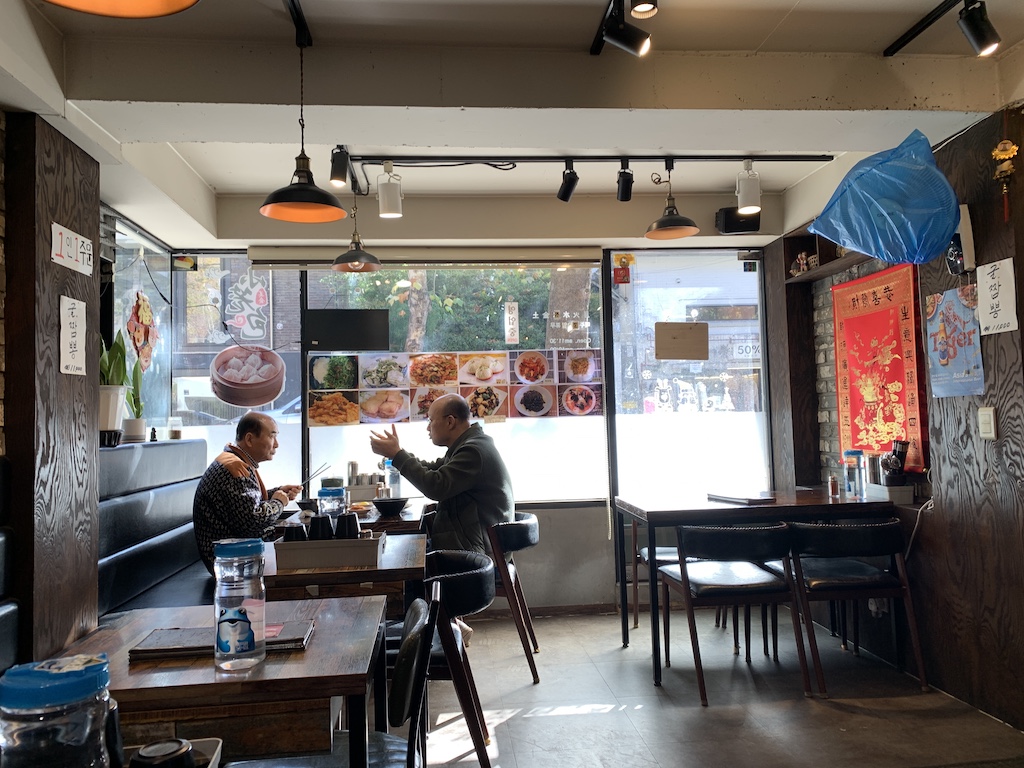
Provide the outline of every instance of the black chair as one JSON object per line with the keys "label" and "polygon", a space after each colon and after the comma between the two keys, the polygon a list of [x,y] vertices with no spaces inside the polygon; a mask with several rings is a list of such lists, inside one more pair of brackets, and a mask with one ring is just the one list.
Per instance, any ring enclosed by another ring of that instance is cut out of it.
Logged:
{"label": "black chair", "polygon": [[443,584],[442,597],[437,630],[438,642],[432,650],[428,674],[431,680],[452,680],[481,768],[489,768],[490,763],[486,748],[490,739],[465,644],[454,618],[473,614],[488,608],[495,596],[494,565],[490,557],[481,553],[451,550],[439,550],[427,553],[425,585]]}
{"label": "black chair", "polygon": [[[441,586],[434,584],[429,605],[421,599],[414,600],[407,612],[405,624],[406,632],[396,659],[388,701],[388,721],[392,727],[400,727],[408,723],[408,739],[377,731],[368,732],[368,765],[374,768],[419,768],[426,765],[426,680],[431,647],[441,605]],[[348,731],[335,732],[334,745],[332,754],[250,760],[228,763],[224,768],[344,768],[349,765],[348,754]]]}
{"label": "black chair", "polygon": [[[632,520],[632,533],[633,551],[632,566],[633,628],[639,628],[639,593],[638,566],[642,564],[649,568],[651,559],[649,547],[640,547],[638,540],[639,527],[637,520]],[[655,547],[654,567],[678,563],[678,553],[675,547],[662,547]],[[720,618],[716,616],[716,621]]]}
{"label": "black chair", "polygon": [[499,579],[496,583],[496,596],[505,598],[509,604],[533,678],[534,685],[539,683],[539,674],[532,654],[540,651],[528,606],[522,587],[521,576],[515,565],[514,553],[539,544],[539,524],[536,516],[530,513],[515,512],[515,521],[499,523],[489,527],[488,532],[497,574]]}
{"label": "black chair", "polygon": [[[906,614],[912,647],[922,692],[928,690],[916,619],[903,552],[904,538],[899,519],[893,519],[884,523],[870,524],[827,524],[793,523],[792,565],[812,653],[817,660],[817,647],[809,605],[811,601],[842,601],[844,633],[845,640],[845,601],[870,598],[892,598],[901,600]],[[822,696],[828,696],[823,671],[816,661],[818,687]],[[889,559],[888,567],[882,568],[858,559],[884,557]],[[858,611],[854,609],[854,648],[859,650],[859,628]],[[900,647],[894,619],[893,630],[897,664],[899,669]]]}
{"label": "black chair", "polygon": [[658,572],[663,586],[666,666],[670,665],[669,642],[669,588],[681,594],[686,608],[699,691],[702,705],[708,705],[703,669],[701,661],[694,608],[706,606],[744,606],[747,653],[746,661],[750,663],[750,603],[769,604],[790,603],[794,635],[803,678],[805,695],[811,696],[810,680],[797,611],[798,599],[792,578],[787,574],[781,577],[762,568],[756,563],[780,558],[788,565],[790,546],[790,532],[786,525],[781,523],[773,526],[759,527],[713,527],[679,526],[677,530],[677,545],[680,564],[661,566]]}

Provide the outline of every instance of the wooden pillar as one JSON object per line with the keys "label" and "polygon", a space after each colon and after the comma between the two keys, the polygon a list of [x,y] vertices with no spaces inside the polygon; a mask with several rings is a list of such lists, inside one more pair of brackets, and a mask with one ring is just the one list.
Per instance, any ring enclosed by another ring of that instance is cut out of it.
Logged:
{"label": "wooden pillar", "polygon": [[[6,350],[5,429],[7,454],[11,462],[11,522],[15,535],[14,592],[21,606],[19,654],[22,661],[46,658],[97,625],[98,396],[99,314],[99,259],[88,276],[51,261],[51,227],[54,222],[92,241],[98,254],[99,232],[99,164],[35,114],[7,113],[6,156]],[[67,296],[86,303],[85,344],[86,376],[60,373],[60,296]]]}

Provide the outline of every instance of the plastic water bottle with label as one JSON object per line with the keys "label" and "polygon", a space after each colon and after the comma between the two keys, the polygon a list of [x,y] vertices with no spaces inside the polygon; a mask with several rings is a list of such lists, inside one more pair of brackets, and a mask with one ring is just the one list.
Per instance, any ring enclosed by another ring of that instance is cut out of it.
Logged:
{"label": "plastic water bottle with label", "polygon": [[259,539],[225,539],[214,543],[216,587],[214,601],[216,628],[216,635],[214,640],[215,662],[220,669],[230,671],[249,669],[265,659],[265,599],[263,542]]}

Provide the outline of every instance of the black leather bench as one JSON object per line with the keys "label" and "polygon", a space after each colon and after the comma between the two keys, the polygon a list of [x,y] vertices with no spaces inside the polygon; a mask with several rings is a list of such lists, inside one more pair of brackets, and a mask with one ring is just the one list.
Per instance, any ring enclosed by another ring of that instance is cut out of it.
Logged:
{"label": "black leather bench", "polygon": [[18,623],[19,605],[8,596],[12,590],[12,560],[11,553],[14,543],[8,517],[10,481],[10,465],[6,456],[0,456],[0,673],[15,664],[17,660],[18,638]]}
{"label": "black leather bench", "polygon": [[193,532],[192,509],[195,490],[207,465],[206,442],[202,440],[176,440],[150,443],[129,444],[100,450],[98,614],[141,608],[212,604],[214,581],[200,559]]}

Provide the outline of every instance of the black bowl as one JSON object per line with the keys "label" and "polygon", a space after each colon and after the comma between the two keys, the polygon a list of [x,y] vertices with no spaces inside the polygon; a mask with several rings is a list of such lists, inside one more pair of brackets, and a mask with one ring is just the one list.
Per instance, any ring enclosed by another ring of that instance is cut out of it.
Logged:
{"label": "black bowl", "polygon": [[373,499],[372,502],[379,512],[381,516],[394,516],[399,515],[406,506],[409,500],[408,498],[398,497],[393,498],[385,498]]}
{"label": "black bowl", "polygon": [[318,499],[298,499],[294,501],[300,509],[304,511],[316,514],[319,510],[318,503]]}

